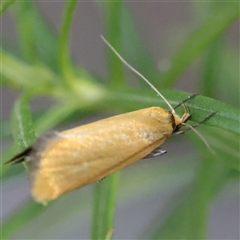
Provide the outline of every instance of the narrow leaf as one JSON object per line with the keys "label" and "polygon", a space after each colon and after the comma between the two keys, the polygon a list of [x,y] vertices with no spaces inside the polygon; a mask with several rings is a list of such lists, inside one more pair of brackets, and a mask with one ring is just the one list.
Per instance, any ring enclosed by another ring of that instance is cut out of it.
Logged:
{"label": "narrow leaf", "polygon": [[57,62],[58,62],[57,50],[58,50],[56,42],[57,42],[57,38],[56,34],[54,35],[54,31],[53,27],[51,28],[50,24],[41,15],[39,9],[37,9],[35,2],[31,1],[25,1],[16,5],[15,12],[17,20],[18,27],[18,31],[20,36],[20,41],[23,54],[28,61],[29,62],[34,63],[32,62],[38,63],[42,61],[49,67],[57,72],[59,71]]}
{"label": "narrow leaf", "polygon": [[[94,198],[93,209],[92,221],[91,234],[91,238],[92,240],[101,239],[106,239],[106,238],[113,229],[114,227],[113,223],[114,221],[115,210],[116,200],[116,192],[118,177],[119,173],[114,173],[95,186]],[[111,237],[107,238],[111,240]]]}
{"label": "narrow leaf", "polygon": [[[191,120],[198,122],[202,120],[212,112],[217,112],[209,119],[202,124],[204,124],[221,128],[235,133],[240,134],[240,130],[239,126],[240,122],[240,111],[236,108],[224,103],[217,100],[206,97],[198,95],[186,103],[190,110],[191,114]],[[124,111],[130,111],[140,109],[146,107],[157,106],[168,109],[168,108],[161,98],[157,96],[155,98],[153,93],[149,91],[145,90],[144,95],[137,93],[137,91],[129,90],[119,92],[115,91],[111,91],[107,96],[106,94],[105,104],[109,104],[111,106],[115,106],[116,103],[119,109],[124,109]],[[193,94],[180,91],[172,90],[162,90],[161,92],[170,103],[174,106],[178,104]],[[178,111],[180,111],[179,115],[183,114],[184,108],[179,107]],[[121,100],[124,99],[124,101]]]}
{"label": "narrow leaf", "polygon": [[3,84],[9,86],[13,85],[18,87],[29,88],[33,91],[33,90],[39,93],[44,93],[45,95],[51,91],[55,83],[58,83],[58,80],[55,74],[51,70],[44,66],[32,66],[27,64],[23,62],[17,58],[0,49],[0,52],[2,59],[1,63],[2,65],[0,70],[3,78]]}
{"label": "narrow leaf", "polygon": [[[156,63],[150,53],[143,39],[141,39],[139,34],[135,23],[130,13],[126,7],[126,5],[123,5],[122,10],[122,16],[121,23],[122,35],[123,49],[122,54],[129,64],[133,66],[137,70],[144,76],[151,81],[151,83],[155,85],[156,82],[159,82],[161,75]],[[146,84],[142,81],[139,81],[139,85],[144,86]]]}
{"label": "narrow leaf", "polygon": [[0,15],[2,15],[7,9],[7,8],[15,2],[17,1],[15,0],[10,0],[2,2],[0,4]]}
{"label": "narrow leaf", "polygon": [[67,105],[55,106],[54,107],[49,109],[45,114],[36,121],[36,131],[37,135],[42,134],[43,132],[52,128],[58,124],[79,108],[76,104],[71,104],[73,105],[65,104]]}
{"label": "narrow leaf", "polygon": [[30,97],[26,94],[22,94],[15,103],[14,106],[12,116],[12,131],[14,139],[20,151],[26,148],[30,145],[35,141],[35,136],[32,118],[28,102]]}
{"label": "narrow leaf", "polygon": [[[121,53],[122,47],[122,33],[121,29],[122,9],[122,3],[123,2],[120,1],[116,2],[107,2],[103,3],[104,10],[104,14],[103,14],[105,22],[105,26],[106,38],[117,51]],[[111,84],[111,85],[116,86],[121,86],[125,85],[124,79],[124,75],[123,66],[121,62],[115,54],[107,47],[106,48],[107,52],[106,57],[107,55],[108,75],[109,80],[110,78]]]}
{"label": "narrow leaf", "polygon": [[185,39],[188,39],[180,46],[178,50],[172,58],[171,62],[171,66],[168,71],[164,75],[160,85],[167,87],[171,87],[175,81],[175,79],[179,77],[183,72],[193,61],[206,47],[211,42],[217,37],[225,30],[238,18],[240,14],[239,7],[239,3],[230,2],[228,6],[224,6],[224,7],[213,14],[197,29],[189,36]]}
{"label": "narrow leaf", "polygon": [[62,25],[61,27],[59,39],[59,54],[60,68],[62,72],[62,75],[64,79],[66,86],[71,86],[74,78],[74,74],[69,50],[68,45],[68,41],[70,34],[70,29],[73,17],[73,14],[76,7],[76,5],[78,1],[77,0],[73,0],[73,1],[66,2]]}
{"label": "narrow leaf", "polygon": [[15,9],[17,27],[18,33],[20,40],[20,46],[22,54],[23,57],[25,61],[32,64],[32,63],[36,63],[38,61],[38,57],[36,43],[36,37],[34,33],[34,28],[32,18],[32,14],[33,14],[31,6],[31,2],[27,0],[28,1],[21,2],[16,4],[14,9]]}

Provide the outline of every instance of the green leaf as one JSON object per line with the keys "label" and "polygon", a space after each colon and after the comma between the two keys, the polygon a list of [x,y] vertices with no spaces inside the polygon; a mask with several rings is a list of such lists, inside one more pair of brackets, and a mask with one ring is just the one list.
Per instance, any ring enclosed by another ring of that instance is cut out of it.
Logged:
{"label": "green leaf", "polygon": [[[105,30],[106,35],[105,37],[110,44],[120,53],[122,52],[122,39],[121,37],[122,33],[121,29],[122,9],[122,3],[123,2],[120,1],[116,2],[106,2],[102,3],[104,11],[103,16],[104,16],[105,24],[104,28]],[[108,69],[108,77],[110,81],[112,86],[120,87],[125,85],[123,66],[121,62],[117,56],[110,50],[108,46],[106,46],[107,50],[106,52]]]}
{"label": "green leaf", "polygon": [[3,84],[9,86],[16,86],[22,88],[30,89],[32,93],[33,92],[45,94],[49,94],[53,88],[55,84],[60,87],[57,83],[59,82],[55,74],[49,69],[43,65],[42,66],[38,65],[32,66],[28,65],[17,58],[0,49],[0,53],[2,58],[1,64],[2,64],[1,72],[3,79]]}
{"label": "green leaf", "polygon": [[[28,102],[29,102],[29,98],[28,94],[23,93],[17,100],[14,105],[12,116],[12,131],[14,140],[18,147],[19,152],[20,151],[26,148],[32,144],[36,140],[32,120],[32,118]],[[2,237],[5,238],[8,236],[30,219],[42,209],[41,205],[34,203],[33,204],[32,199],[30,203],[29,201],[21,210],[17,211],[18,215],[13,214],[13,218],[7,218],[9,219],[3,223],[2,228]]]}
{"label": "green leaf", "polygon": [[233,107],[227,104],[221,102],[217,100],[206,97],[201,96],[197,96],[191,103],[188,103],[188,105],[191,110],[192,116],[192,120],[196,122],[202,121],[201,120],[205,117],[212,112],[216,112],[207,122],[206,124],[230,131],[235,133],[240,134],[239,123],[240,123],[239,118],[240,114],[239,109]]}
{"label": "green leaf", "polygon": [[216,88],[218,81],[219,77],[220,61],[222,55],[222,51],[224,42],[223,43],[223,38],[219,37],[214,41],[212,42],[206,52],[207,53],[205,57],[203,59],[203,68],[202,75],[203,73],[201,84],[201,93],[207,96],[214,97],[217,95],[217,91],[218,89]]}
{"label": "green leaf", "polygon": [[58,48],[56,42],[58,41],[57,36],[53,34],[54,30],[45,19],[41,15],[34,2],[30,1],[25,1],[15,5],[15,14],[17,19],[18,29],[18,34],[19,32],[22,54],[27,62],[32,63],[38,63],[43,62],[49,67],[55,71],[59,73],[58,62],[58,57],[57,52]]}
{"label": "green leaf", "polygon": [[16,22],[18,25],[17,29],[20,40],[20,44],[22,55],[27,63],[36,63],[38,59],[38,57],[36,43],[35,39],[36,37],[34,33],[33,18],[33,13],[30,1],[26,1],[16,4],[15,5],[15,12],[17,20]]}
{"label": "green leaf", "polygon": [[204,23],[189,36],[186,39],[173,56],[171,60],[171,66],[167,72],[166,72],[161,80],[161,85],[167,87],[171,87],[175,81],[175,79],[179,77],[183,72],[200,54],[209,44],[225,30],[238,18],[240,14],[239,7],[239,3],[232,2],[225,6],[219,10],[219,9],[207,19],[206,19]]}
{"label": "green leaf", "polygon": [[[230,168],[236,170],[240,173],[240,165],[239,158],[240,160],[239,143],[239,135],[226,131],[219,129],[208,128],[205,130],[206,129],[201,129],[202,134],[207,140],[214,153],[212,157],[221,164],[223,163],[224,164],[226,168]],[[202,151],[205,151],[206,147],[204,145],[202,148],[202,143],[200,143],[200,139],[198,138],[193,140],[196,146],[202,149]]]}
{"label": "green leaf", "polygon": [[15,103],[14,106],[12,116],[12,131],[14,140],[17,145],[19,150],[23,150],[29,146],[34,142],[36,138],[35,136],[32,118],[28,102],[29,102],[29,97],[28,95],[23,93],[18,99]]}
{"label": "green leaf", "polygon": [[76,7],[76,5],[78,1],[77,0],[73,0],[73,1],[66,2],[64,15],[59,37],[59,58],[60,68],[62,72],[63,79],[65,82],[66,86],[71,87],[72,83],[74,79],[74,73],[70,55],[69,51],[68,42],[70,30],[71,23],[73,18],[73,14]]}
{"label": "green leaf", "polygon": [[[142,74],[142,75],[151,80],[151,83],[155,85],[160,80],[161,74],[157,66],[157,65],[143,41],[140,37],[136,27],[133,18],[124,4],[122,10],[121,28],[122,30],[122,42],[123,48],[122,55],[127,62]],[[143,86],[146,84],[142,81],[138,81],[138,85]]]}
{"label": "green leaf", "polygon": [[71,104],[65,104],[67,105],[55,106],[51,108],[41,117],[36,121],[36,131],[37,135],[41,134],[45,131],[50,129],[58,124],[62,121],[79,108],[80,107],[75,104],[69,105]]}
{"label": "green leaf", "polygon": [[0,135],[0,139],[4,140],[4,139],[9,137],[11,135],[10,126],[10,122],[6,120],[1,120],[3,121],[0,121],[1,130]]}
{"label": "green leaf", "polygon": [[16,2],[16,0],[9,0],[7,1],[1,2],[0,5],[0,15],[1,15],[7,10],[9,6]]}
{"label": "green leaf", "polygon": [[[94,198],[93,209],[92,221],[91,234],[91,238],[92,240],[101,239],[106,239],[109,234],[111,235],[112,229],[113,231],[114,226],[113,224],[114,220],[116,200],[117,188],[118,177],[119,173],[114,173],[99,183],[95,186]],[[107,239],[111,239],[111,236],[110,237]]]}
{"label": "green leaf", "polygon": [[[198,122],[202,120],[212,112],[216,112],[212,117],[202,124],[216,127],[230,131],[235,133],[240,134],[239,126],[240,122],[239,118],[240,114],[239,109],[233,107],[220,101],[199,95],[186,102],[186,106],[188,106],[192,115],[191,116],[191,120]],[[123,109],[129,111],[140,109],[146,107],[157,106],[168,109],[168,108],[164,102],[159,96],[153,97],[154,94],[149,91],[145,90],[144,96],[136,91],[125,90],[120,92],[112,91],[107,95],[104,103],[113,106],[117,104],[119,107],[119,109]],[[172,90],[161,90],[162,93],[172,106],[174,106],[186,99],[193,94],[180,91]],[[179,106],[178,111],[182,108]],[[124,99],[124,101],[121,100]]]}

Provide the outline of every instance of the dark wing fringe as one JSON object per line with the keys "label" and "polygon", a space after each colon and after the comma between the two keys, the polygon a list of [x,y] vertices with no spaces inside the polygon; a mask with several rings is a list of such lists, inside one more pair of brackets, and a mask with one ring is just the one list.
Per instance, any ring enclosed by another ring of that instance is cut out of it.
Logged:
{"label": "dark wing fringe", "polygon": [[25,161],[25,157],[27,157],[31,152],[33,150],[32,147],[29,147],[20,153],[16,155],[12,158],[3,164],[6,164],[11,163],[15,164]]}
{"label": "dark wing fringe", "polygon": [[53,131],[51,131],[44,133],[42,136],[38,137],[35,143],[31,146],[27,148],[23,151],[16,155],[12,158],[3,164],[6,164],[11,163],[16,164],[25,161],[25,157],[29,156],[37,152],[41,152],[43,150],[50,139],[55,138],[58,136],[58,133]]}

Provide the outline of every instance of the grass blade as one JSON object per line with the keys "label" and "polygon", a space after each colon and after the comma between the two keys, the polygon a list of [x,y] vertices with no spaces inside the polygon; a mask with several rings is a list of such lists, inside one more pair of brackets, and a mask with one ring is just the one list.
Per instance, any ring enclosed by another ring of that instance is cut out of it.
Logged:
{"label": "grass blade", "polygon": [[65,11],[63,18],[63,20],[60,32],[59,41],[59,58],[60,68],[62,72],[62,75],[64,79],[66,86],[71,87],[74,76],[71,59],[68,46],[68,41],[70,34],[70,28],[73,16],[74,11],[76,7],[78,0],[74,0],[72,1],[66,2]]}
{"label": "grass blade", "polygon": [[55,106],[50,109],[41,117],[36,121],[36,131],[37,135],[41,134],[47,130],[51,129],[52,128],[62,121],[68,116],[78,109],[80,107],[75,104],[71,105],[65,105]]}
{"label": "grass blade", "polygon": [[[140,37],[135,26],[133,19],[128,10],[125,6],[123,6],[122,21],[122,27],[123,31],[122,35],[123,47],[123,56],[127,61],[131,65],[137,70],[144,76],[151,81],[151,83],[155,85],[159,80],[161,78],[161,74],[158,68],[156,63],[152,57],[149,51],[144,44],[144,41]],[[145,84],[142,80],[137,83],[141,86],[145,86]]]}
{"label": "grass blade", "polygon": [[33,125],[32,118],[30,110],[28,103],[29,99],[28,95],[23,93],[18,99],[15,103],[14,106],[12,116],[12,131],[14,140],[17,145],[19,150],[22,150],[26,148],[34,142],[36,138],[35,135]]}
{"label": "grass blade", "polygon": [[[212,112],[216,112],[216,114],[211,118],[204,123],[203,124],[216,127],[239,134],[240,134],[239,126],[240,122],[239,118],[240,114],[239,109],[214,99],[213,99],[199,95],[187,102],[186,105],[190,108],[191,114],[191,120],[198,122],[205,118],[209,114]],[[145,89],[144,97],[135,91],[126,90],[121,92],[112,91],[107,95],[105,100],[107,105],[108,104],[112,106],[118,105],[119,109],[124,109],[124,111],[130,111],[146,107],[155,106],[162,107],[168,109],[168,108],[161,98],[157,97],[153,97],[153,93]],[[178,104],[192,94],[180,91],[172,90],[161,90],[162,93],[169,101],[173,106]],[[122,98],[125,101],[121,101]],[[182,109],[179,107],[179,111]],[[131,102],[131,104],[128,103]],[[182,110],[183,113],[183,107]]]}
{"label": "grass blade", "polygon": [[[121,53],[122,47],[122,36],[121,38],[122,33],[121,29],[122,9],[122,3],[123,2],[120,1],[116,2],[105,2],[103,5],[104,9],[105,25],[106,38],[117,51]],[[126,85],[125,84],[123,66],[122,64],[112,51],[107,47],[106,46],[106,51],[108,70],[108,78],[110,79],[111,85],[118,87]]]}
{"label": "grass blade", "polygon": [[189,36],[188,36],[186,41],[180,46],[178,50],[172,58],[171,62],[171,66],[167,72],[164,75],[161,82],[161,85],[167,87],[171,87],[175,81],[175,79],[179,77],[183,72],[199,55],[209,44],[211,42],[217,37],[225,30],[238,18],[240,14],[239,7],[239,3],[232,2],[227,6],[219,10],[214,14],[213,14],[197,29]]}
{"label": "grass blade", "polygon": [[36,39],[32,18],[33,20],[33,15],[32,6],[31,2],[27,0],[27,1],[22,2],[15,5],[15,13],[17,21],[16,21],[18,25],[17,27],[20,40],[20,46],[22,54],[23,57],[25,61],[32,64],[37,62],[38,60],[37,48],[36,43]]}
{"label": "grass blade", "polygon": [[6,11],[9,6],[16,2],[16,0],[9,0],[7,1],[1,2],[0,5],[0,15],[1,15]]}
{"label": "grass blade", "polygon": [[9,86],[13,85],[16,87],[23,88],[27,89],[30,88],[32,93],[34,89],[38,94],[42,93],[46,95],[52,90],[55,84],[59,87],[61,87],[55,83],[59,82],[55,74],[51,70],[44,66],[33,66],[29,65],[10,54],[0,49],[0,53],[2,58],[1,64],[2,64],[1,72],[3,80],[2,84]]}
{"label": "grass blade", "polygon": [[101,239],[106,239],[107,235],[113,230],[114,215],[116,202],[116,191],[119,173],[114,173],[103,180],[95,186],[94,198],[93,209],[92,221],[91,234],[91,238],[92,240]]}
{"label": "grass blade", "polygon": [[17,20],[18,26],[18,30],[20,37],[21,46],[23,54],[27,62],[36,64],[43,63],[45,64],[56,72],[60,72],[57,64],[58,60],[57,51],[58,50],[56,42],[57,42],[57,37],[53,33],[53,29],[47,21],[41,16],[40,12],[35,3],[28,1],[24,2],[16,5],[15,13]]}

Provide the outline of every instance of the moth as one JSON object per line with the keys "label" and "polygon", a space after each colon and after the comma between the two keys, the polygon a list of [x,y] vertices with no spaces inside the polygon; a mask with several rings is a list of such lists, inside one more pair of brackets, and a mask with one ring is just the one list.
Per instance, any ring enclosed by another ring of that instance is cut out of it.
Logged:
{"label": "moth", "polygon": [[[15,156],[5,163],[19,163],[25,161],[29,162],[29,166],[28,170],[31,184],[32,194],[36,201],[44,203],[52,200],[63,194],[93,182],[99,181],[108,175],[126,167],[140,159],[158,156],[167,153],[161,147],[165,140],[174,133],[179,134],[191,129],[194,130],[197,126],[211,117],[214,113],[210,114],[200,122],[192,126],[185,124],[191,115],[189,110],[184,103],[196,95],[191,96],[176,106],[176,108],[183,104],[186,112],[181,116],[176,115],[175,110],[158,90],[142,75],[125,61],[107,41],[102,37],[105,42],[121,60],[125,64],[142,78],[169,106],[170,110],[156,106],[122,114],[108,118],[61,132],[48,132],[39,137],[34,144]],[[188,128],[182,129],[183,126]]]}

